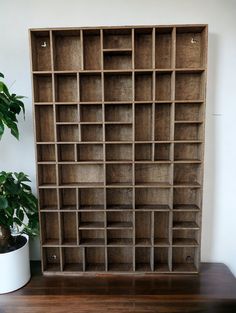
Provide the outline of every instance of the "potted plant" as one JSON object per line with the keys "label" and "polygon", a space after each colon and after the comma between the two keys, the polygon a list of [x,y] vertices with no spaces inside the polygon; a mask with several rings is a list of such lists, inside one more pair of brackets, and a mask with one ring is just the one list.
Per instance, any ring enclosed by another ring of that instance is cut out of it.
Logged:
{"label": "potted plant", "polygon": [[[22,172],[16,173],[2,171],[0,174],[0,294],[15,290],[26,284],[30,278],[29,251],[29,236],[34,236],[38,234],[38,218],[37,199],[33,194],[31,188],[28,184],[30,181],[27,175]],[[19,138],[19,133],[17,125],[17,115],[24,111],[24,105],[21,100],[23,97],[10,93],[6,85],[0,80],[0,140],[7,126],[14,137]],[[0,72],[0,77],[4,77]]]}

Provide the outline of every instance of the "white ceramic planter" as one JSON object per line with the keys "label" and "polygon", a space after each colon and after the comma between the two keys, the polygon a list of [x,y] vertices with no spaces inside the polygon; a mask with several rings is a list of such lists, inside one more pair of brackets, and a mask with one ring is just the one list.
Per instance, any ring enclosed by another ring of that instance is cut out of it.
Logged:
{"label": "white ceramic planter", "polygon": [[29,239],[27,235],[23,235],[27,240],[24,246],[17,250],[8,253],[0,254],[0,294],[11,292],[20,288],[28,282],[30,278],[30,272],[29,249]]}

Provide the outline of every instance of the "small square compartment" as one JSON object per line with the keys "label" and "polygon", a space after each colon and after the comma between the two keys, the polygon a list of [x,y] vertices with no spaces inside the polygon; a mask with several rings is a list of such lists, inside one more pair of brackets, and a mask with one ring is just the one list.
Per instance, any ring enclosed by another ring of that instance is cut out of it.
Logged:
{"label": "small square compartment", "polygon": [[189,29],[183,28],[177,28],[176,41],[176,68],[198,68],[204,66],[205,62],[206,55],[204,53],[204,48],[206,32],[203,27],[199,27]]}
{"label": "small square compartment", "polygon": [[77,82],[77,76],[74,74],[56,74],[55,79],[55,96],[56,102],[74,102],[78,101]]}
{"label": "small square compartment", "polygon": [[155,67],[158,69],[168,69],[172,68],[172,53],[173,49],[172,42],[172,35],[173,29],[171,28],[164,28],[160,27],[155,29]]}
{"label": "small square compartment", "polygon": [[106,125],[105,128],[105,133],[106,141],[132,141],[133,135],[133,130],[132,125],[128,125],[122,124],[124,125]]}
{"label": "small square compartment", "polygon": [[194,185],[200,185],[201,183],[201,166],[198,164],[175,164],[174,167],[174,184],[179,185],[183,185],[187,184]]}
{"label": "small square compartment", "polygon": [[132,101],[132,74],[128,73],[120,74],[114,74],[106,73],[104,76],[104,93],[105,101]]}
{"label": "small square compartment", "polygon": [[45,145],[39,144],[41,145],[37,145],[37,158],[38,162],[55,162],[56,158],[55,151],[55,145],[51,144],[43,144]]}
{"label": "small square compartment", "polygon": [[173,272],[197,272],[197,266],[198,260],[199,250],[198,248],[190,247],[173,247],[172,258],[172,268]]}
{"label": "small square compartment", "polygon": [[103,247],[89,247],[85,249],[86,272],[87,271],[97,271],[95,272],[101,271],[105,271],[105,248]]}
{"label": "small square compartment", "polygon": [[80,212],[79,215],[79,228],[82,229],[100,229],[104,228],[105,223],[104,225],[105,219],[104,212],[98,211],[91,212],[91,211],[89,212]]}
{"label": "small square compartment", "polygon": [[81,128],[81,140],[84,142],[99,142],[103,141],[103,129],[102,125],[83,125],[82,123]]}
{"label": "small square compartment", "polygon": [[57,125],[57,138],[58,142],[78,142],[79,140],[79,129],[78,125]]}
{"label": "small square compartment", "polygon": [[106,194],[107,210],[124,210],[122,209],[132,210],[133,206],[133,190],[130,188],[110,188],[106,189]]}
{"label": "small square compartment", "polygon": [[171,112],[171,104],[162,103],[158,103],[155,107],[155,140],[158,141],[166,141],[170,140],[170,132]]}
{"label": "small square compartment", "polygon": [[171,144],[161,143],[157,143],[159,144],[155,144],[155,155],[154,157],[155,161],[170,161],[171,159]]}
{"label": "small square compartment", "polygon": [[82,248],[74,247],[65,247],[67,248],[63,248],[62,252],[63,260],[63,271],[68,272],[72,272],[77,271],[82,272],[83,270],[83,252]]}
{"label": "small square compartment", "polygon": [[189,211],[174,211],[173,216],[173,229],[199,229],[199,212]]}
{"label": "small square compartment", "polygon": [[46,210],[57,210],[58,208],[57,195],[57,191],[58,190],[49,188],[50,189],[39,189],[39,207],[41,211]]}
{"label": "small square compartment", "polygon": [[45,248],[44,246],[43,251],[43,270],[46,271],[59,272],[60,270],[60,249],[56,247],[49,247]]}
{"label": "small square compartment", "polygon": [[59,243],[59,226],[58,213],[48,212],[43,212],[45,213],[41,213],[41,226],[44,231],[42,233],[42,244],[45,245],[58,245]]}
{"label": "small square compartment", "polygon": [[152,144],[135,144],[135,160],[138,161],[151,161],[152,159]]}
{"label": "small square compartment", "polygon": [[106,161],[132,161],[133,156],[132,151],[132,145],[130,144],[106,144]]}
{"label": "small square compartment", "polygon": [[191,229],[174,229],[173,232],[173,245],[176,246],[193,245],[195,246],[199,244],[199,240],[200,238],[199,233],[200,235],[199,230]]}
{"label": "small square compartment", "polygon": [[103,31],[103,48],[106,49],[118,49],[116,50],[123,49],[130,49],[132,48],[132,44],[131,29],[113,29],[107,30],[109,29]]}
{"label": "small square compartment", "polygon": [[50,36],[49,31],[39,31],[35,32],[31,32],[32,55],[32,61],[33,71],[50,71],[51,69],[51,49]]}
{"label": "small square compartment", "polygon": [[80,245],[85,246],[92,246],[105,245],[105,239],[104,230],[102,229],[96,228],[94,229],[80,229],[79,234],[80,241]]}
{"label": "small square compartment", "polygon": [[198,188],[174,188],[173,201],[174,209],[177,210],[199,210],[201,206],[201,190]]}
{"label": "small square compartment", "polygon": [[157,272],[169,272],[169,248],[167,247],[157,247],[155,248],[154,249],[154,271]]}
{"label": "small square compartment", "polygon": [[105,121],[107,122],[132,123],[132,105],[130,104],[106,104],[105,107]]}
{"label": "small square compartment", "polygon": [[152,113],[152,104],[136,104],[135,107],[135,140],[138,141],[151,141],[152,139],[152,131],[153,127],[152,122],[153,122]]}
{"label": "small square compartment", "polygon": [[141,73],[136,73],[135,76],[135,101],[152,101],[153,99],[153,74],[151,73],[147,73],[143,72]]}
{"label": "small square compartment", "polygon": [[155,97],[157,101],[167,101],[171,100],[172,96],[171,95],[171,73],[165,73],[167,72],[159,73],[161,72],[157,73],[156,74],[156,84]]}
{"label": "small square compartment", "polygon": [[102,89],[101,78],[101,74],[81,74],[80,77],[80,101],[85,102],[97,102],[102,101]]}
{"label": "small square compartment", "polygon": [[170,209],[171,197],[171,193],[169,188],[136,188],[135,191],[135,202],[136,204],[135,209],[138,210],[168,210]]}
{"label": "small square compartment", "polygon": [[150,272],[151,270],[152,263],[151,260],[151,248],[149,247],[136,247],[135,250],[135,261],[136,259],[135,270],[137,271],[146,272]]}
{"label": "small square compartment", "polygon": [[77,105],[56,105],[56,121],[59,122],[63,122],[61,123],[68,122],[78,122],[78,109]]}
{"label": "small square compartment", "polygon": [[147,164],[143,163],[143,164],[140,163],[135,165],[135,181],[137,185],[147,184],[148,185],[166,185],[170,184],[170,165],[166,164]]}
{"label": "small square compartment", "polygon": [[117,211],[111,211],[107,212],[107,228],[116,229],[120,229],[133,228],[133,212],[131,211],[123,211],[125,212]]}
{"label": "small square compartment", "polygon": [[54,54],[54,69],[58,71],[67,71],[72,70],[76,71],[81,69],[81,45],[80,30],[67,30],[65,31],[53,31]]}
{"label": "small square compartment", "polygon": [[37,142],[51,142],[55,141],[54,132],[54,119],[53,106],[51,105],[38,105],[36,106],[35,107],[35,116],[36,138]]}
{"label": "small square compartment", "polygon": [[123,245],[125,246],[129,245],[133,245],[133,230],[131,229],[108,229],[107,232],[107,244],[111,246],[119,246]]}
{"label": "small square compartment", "polygon": [[100,30],[84,30],[83,33],[83,53],[84,69],[87,70],[100,70],[101,68],[101,45]]}
{"label": "small square compartment", "polygon": [[150,212],[135,212],[135,244],[138,245],[142,245],[147,246],[151,245],[151,239],[152,217],[152,213]]}
{"label": "small square compartment", "polygon": [[163,212],[159,211],[161,212],[155,212],[154,215],[154,245],[169,245],[169,227],[170,229],[169,222],[169,212]]}
{"label": "small square compartment", "polygon": [[179,124],[175,124],[175,140],[181,140],[179,141],[190,140],[188,141],[195,140],[201,140],[203,135],[203,125],[198,123],[177,123]]}
{"label": "small square compartment", "polygon": [[123,185],[121,184],[128,185],[132,185],[132,164],[107,164],[106,167],[106,181],[107,185]]}
{"label": "small square compartment", "polygon": [[58,161],[61,162],[74,162],[75,160],[75,148],[74,144],[59,144],[57,145],[58,155]]}
{"label": "small square compartment", "polygon": [[104,65],[104,69],[107,70],[119,70],[126,69],[124,70],[131,69],[132,69],[132,51],[126,50],[120,50],[122,51],[117,50],[117,51],[110,50],[106,51],[105,49],[104,54],[104,61],[103,59]]}
{"label": "small square compartment", "polygon": [[194,72],[192,73],[176,73],[175,92],[175,99],[178,100],[202,100],[204,97],[203,73],[201,72]]}
{"label": "small square compartment", "polygon": [[76,189],[74,188],[60,188],[59,191],[60,206],[60,210],[77,210],[77,204],[76,193]]}
{"label": "small square compartment", "polygon": [[103,165],[101,164],[62,164],[64,165],[59,165],[59,179],[60,185],[79,185],[77,184],[86,185],[103,185],[104,180],[104,176]]}
{"label": "small square compartment", "polygon": [[108,255],[108,271],[115,272],[122,272],[133,271],[133,249],[130,249],[130,247],[108,247],[107,251]]}
{"label": "small square compartment", "polygon": [[135,61],[135,68],[138,69],[151,69],[152,67],[152,61],[153,41],[152,39],[153,29],[149,29],[145,28],[146,29],[137,29],[135,30],[134,41]]}
{"label": "small square compartment", "polygon": [[104,208],[104,189],[102,188],[83,188],[79,190],[79,202],[80,206],[79,209],[82,210],[103,210]]}
{"label": "small square compartment", "polygon": [[198,122],[203,120],[203,103],[176,103],[175,108],[175,121],[194,121]]}
{"label": "small square compartment", "polygon": [[79,144],[81,145],[77,145],[77,160],[80,161],[103,161],[103,145],[101,144]]}
{"label": "small square compartment", "polygon": [[62,240],[62,244],[65,245],[76,245],[77,243],[77,232],[76,213],[74,212],[64,212],[62,213],[61,214],[61,224]]}
{"label": "small square compartment", "polygon": [[80,105],[80,121],[83,122],[102,122],[102,105],[96,104],[98,105],[94,105],[90,104],[88,105]]}
{"label": "small square compartment", "polygon": [[202,144],[188,143],[175,143],[174,150],[174,160],[177,161],[185,161],[183,160],[192,161],[200,161],[202,158]]}
{"label": "small square compartment", "polygon": [[56,166],[51,164],[39,164],[38,167],[38,182],[39,186],[54,185],[56,185]]}
{"label": "small square compartment", "polygon": [[52,77],[50,74],[46,75],[45,74],[41,75],[42,74],[38,75],[35,74],[33,79],[34,83],[34,101],[37,102],[49,102],[49,103],[53,101],[52,84]]}

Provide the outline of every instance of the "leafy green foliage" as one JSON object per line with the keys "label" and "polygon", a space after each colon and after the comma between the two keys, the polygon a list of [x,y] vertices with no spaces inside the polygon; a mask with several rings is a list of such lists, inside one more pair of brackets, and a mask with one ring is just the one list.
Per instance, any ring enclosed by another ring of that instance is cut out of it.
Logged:
{"label": "leafy green foliage", "polygon": [[[31,187],[26,183],[30,182],[30,181],[27,175],[22,172],[17,173],[7,172],[2,171],[0,174],[0,224],[9,227],[13,227],[15,224],[22,228],[22,232],[32,236],[38,235],[38,202],[36,197],[32,194]],[[26,216],[28,218],[27,224],[24,222]]]}
{"label": "leafy green foliage", "polygon": [[[16,94],[12,94],[10,93],[8,88],[4,82],[0,80],[0,141],[1,139],[3,134],[6,126],[11,130],[11,134],[16,138],[19,139],[19,133],[17,123],[18,122],[17,117],[21,112],[22,111],[25,118],[25,110],[24,103],[20,100],[24,98],[23,96],[17,96]],[[4,74],[0,73],[0,78],[4,78]]]}

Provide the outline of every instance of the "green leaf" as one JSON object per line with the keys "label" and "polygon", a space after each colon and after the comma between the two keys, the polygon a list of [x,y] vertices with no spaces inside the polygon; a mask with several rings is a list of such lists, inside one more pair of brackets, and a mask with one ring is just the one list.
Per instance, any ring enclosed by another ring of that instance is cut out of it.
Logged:
{"label": "green leaf", "polygon": [[1,72],[0,75],[0,77],[4,78],[4,76]]}
{"label": "green leaf", "polygon": [[0,140],[4,132],[4,125],[1,119],[0,122]]}
{"label": "green leaf", "polygon": [[8,206],[8,202],[6,198],[4,196],[0,196],[0,209],[6,209]]}

